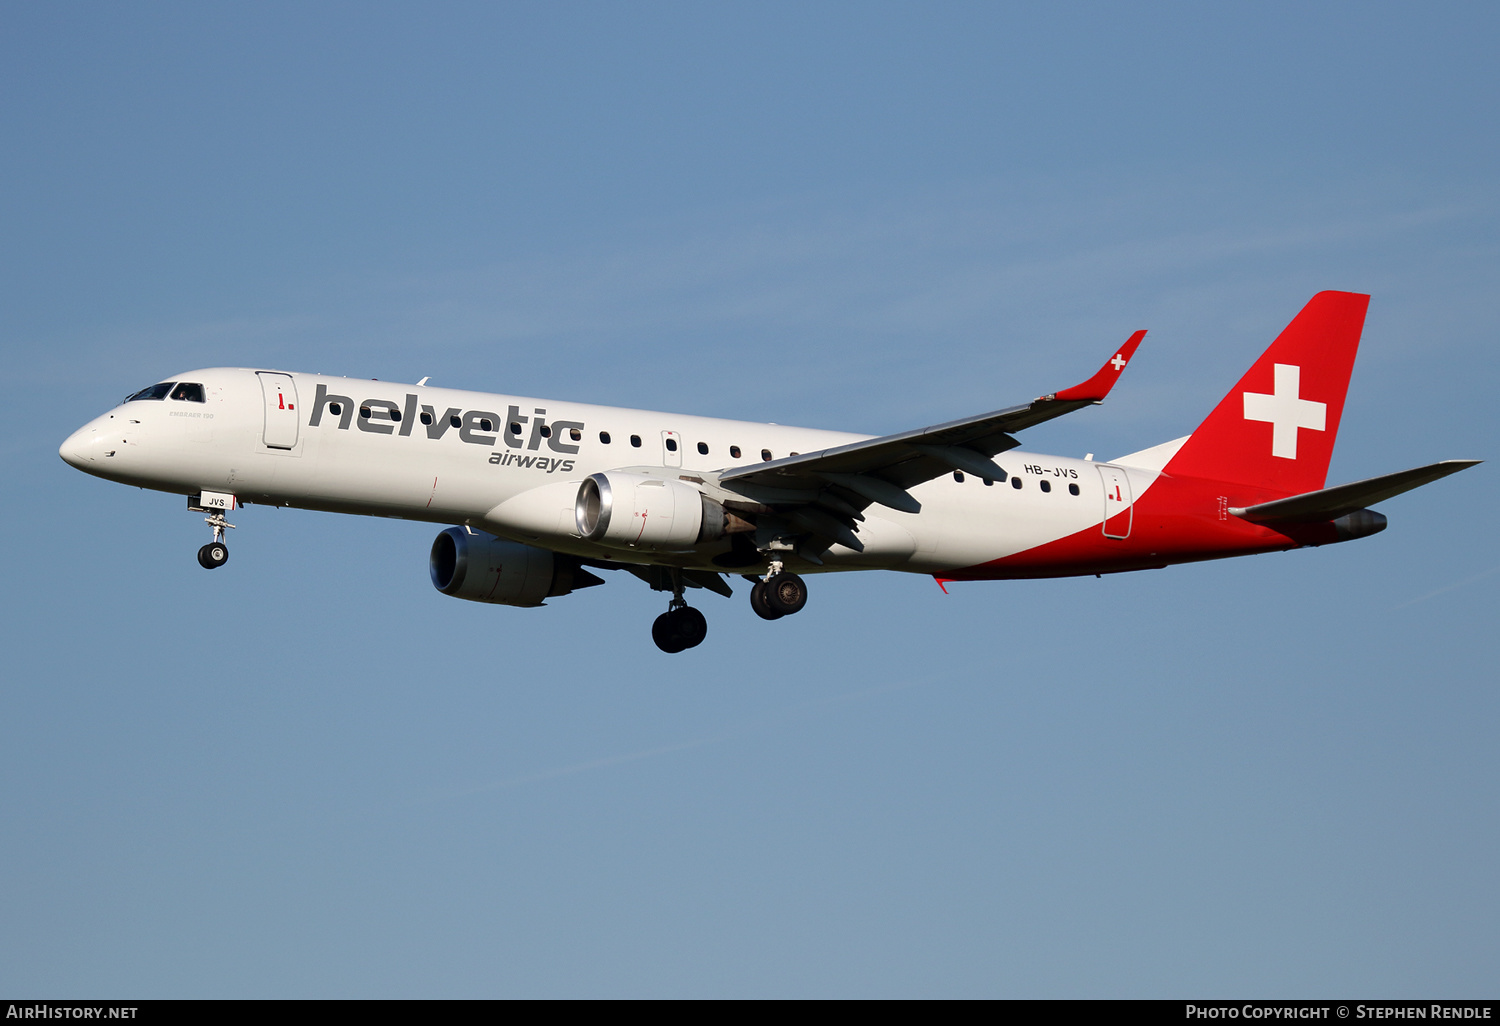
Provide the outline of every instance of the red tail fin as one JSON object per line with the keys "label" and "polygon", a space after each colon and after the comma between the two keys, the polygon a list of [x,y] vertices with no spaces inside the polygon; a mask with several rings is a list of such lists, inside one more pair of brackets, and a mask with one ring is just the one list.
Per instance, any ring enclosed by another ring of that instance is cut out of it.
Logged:
{"label": "red tail fin", "polygon": [[1323,488],[1369,300],[1367,295],[1328,291],[1315,295],[1185,443],[1166,467],[1166,473],[1270,487],[1291,495]]}

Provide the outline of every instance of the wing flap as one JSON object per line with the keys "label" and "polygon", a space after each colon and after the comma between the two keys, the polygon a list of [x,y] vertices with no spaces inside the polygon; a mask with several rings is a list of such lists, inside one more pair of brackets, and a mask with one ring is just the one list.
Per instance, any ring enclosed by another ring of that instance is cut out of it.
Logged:
{"label": "wing flap", "polygon": [[[672,575],[674,569],[680,576],[681,583],[686,587],[709,590],[726,597],[732,597],[732,589],[719,573],[682,568],[676,568],[655,564],[637,564],[603,560],[587,560],[588,565],[610,570],[623,569],[645,582],[655,591],[669,591],[673,590]],[[596,576],[595,582],[603,583]]]}

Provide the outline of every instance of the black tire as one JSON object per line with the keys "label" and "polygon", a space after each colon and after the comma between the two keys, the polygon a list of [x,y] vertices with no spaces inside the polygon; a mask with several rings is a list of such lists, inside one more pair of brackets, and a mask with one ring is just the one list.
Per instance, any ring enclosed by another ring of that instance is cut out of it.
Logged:
{"label": "black tire", "polygon": [[752,608],[757,615],[766,620],[776,620],[782,618],[783,614],[771,608],[768,602],[765,583],[759,582],[752,587],[750,598]]}
{"label": "black tire", "polygon": [[677,636],[684,649],[697,647],[705,640],[708,630],[708,626],[705,616],[694,607],[683,607],[675,612]]}
{"label": "black tire", "polygon": [[214,569],[223,565],[227,562],[228,556],[227,546],[219,542],[215,542],[202,546],[198,553],[198,560],[201,566],[207,569]]}
{"label": "black tire", "polygon": [[783,572],[772,576],[764,585],[765,602],[768,607],[783,616],[795,614],[805,606],[808,595],[806,585],[797,574]]}
{"label": "black tire", "polygon": [[654,622],[652,628],[652,638],[658,648],[667,653],[678,653],[688,646],[684,644],[677,627],[677,620],[672,610],[659,616]]}

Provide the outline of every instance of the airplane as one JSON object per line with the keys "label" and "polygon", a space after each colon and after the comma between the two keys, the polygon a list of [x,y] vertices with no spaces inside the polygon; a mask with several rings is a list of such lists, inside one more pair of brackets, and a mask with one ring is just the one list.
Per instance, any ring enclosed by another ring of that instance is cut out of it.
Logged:
{"label": "airplane", "polygon": [[691,587],[730,596],[729,575],[747,579],[751,609],[767,621],[796,614],[808,600],[804,574],[879,569],[930,575],[940,583],[1094,575],[1340,542],[1377,534],[1388,520],[1368,506],[1482,462],[1453,459],[1331,488],[1324,484],[1370,297],[1328,290],[1315,295],[1192,434],[1108,462],[1023,452],[1015,433],[1105,400],[1147,332],[1137,330],[1087,381],[1018,406],[881,437],[441,388],[252,368],[188,370],[132,394],[62,442],[59,455],[71,466],[110,481],[184,495],[214,532],[197,557],[207,570],[226,564],[227,512],[250,503],[445,523],[428,553],[431,581],[443,595],[525,608],[604,582],[593,570],[626,570],[672,598],[651,629],[657,647],[672,654],[703,643],[708,621],[683,595]]}

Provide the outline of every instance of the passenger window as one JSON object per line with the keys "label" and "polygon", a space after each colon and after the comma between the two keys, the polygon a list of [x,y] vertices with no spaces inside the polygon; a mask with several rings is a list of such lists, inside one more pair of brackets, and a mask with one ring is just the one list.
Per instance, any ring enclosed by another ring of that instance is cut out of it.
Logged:
{"label": "passenger window", "polygon": [[[513,422],[509,425],[509,429],[512,434],[517,436],[521,435],[522,431],[521,424]],[[487,427],[485,430],[489,430]]]}
{"label": "passenger window", "polygon": [[599,434],[599,439],[601,443],[606,445],[611,443],[611,437],[609,432],[605,431],[601,431]]}
{"label": "passenger window", "polygon": [[543,424],[538,431],[543,438],[550,438],[552,433],[550,425]]}
{"label": "passenger window", "polygon": [[678,447],[676,440],[674,438],[668,437],[665,441],[666,449],[671,452],[677,451]]}
{"label": "passenger window", "polygon": [[371,416],[371,408],[363,405],[359,409],[359,416],[363,419],[368,420]]}
{"label": "passenger window", "polygon": [[1022,480],[1019,476],[1012,476],[1011,481],[1013,488],[1018,490],[1023,487]]}
{"label": "passenger window", "polygon": [[761,457],[763,461],[769,461],[773,458],[770,450],[764,448],[761,452]]}
{"label": "passenger window", "polygon": [[988,487],[993,486],[994,482],[993,480],[988,478],[984,478],[983,481],[984,486]]}
{"label": "passenger window", "polygon": [[449,418],[450,426],[454,428],[461,428],[462,423],[460,416],[452,416]]}
{"label": "passenger window", "polygon": [[390,419],[394,422],[399,422],[403,416],[399,410],[393,409],[389,411]]}
{"label": "passenger window", "polygon": [[426,412],[420,413],[420,420],[423,425],[431,425],[433,422],[433,418],[431,414]]}
{"label": "passenger window", "polygon": [[127,397],[126,402],[141,400],[163,400],[171,390],[173,386],[173,382],[166,382],[157,384],[141,390]]}
{"label": "passenger window", "polygon": [[333,402],[329,404],[329,412],[336,417],[341,416],[342,408],[340,403]]}
{"label": "passenger window", "polygon": [[1039,482],[1041,492],[1048,493],[1051,489],[1051,485],[1050,481],[1044,479]]}
{"label": "passenger window", "polygon": [[633,447],[639,448],[642,444],[640,436],[634,434],[630,436],[630,442]]}
{"label": "passenger window", "polygon": [[197,383],[182,382],[170,393],[173,400],[197,402],[201,403],[205,402],[203,386]]}
{"label": "passenger window", "polygon": [[572,441],[580,441],[582,436],[581,429],[573,428],[568,432]]}
{"label": "passenger window", "polygon": [[480,429],[484,432],[489,432],[493,430],[493,422],[487,418],[481,418],[479,423]]}
{"label": "passenger window", "polygon": [[1079,486],[1075,483],[1069,483],[1068,489],[1071,495],[1076,496],[1080,494]]}
{"label": "passenger window", "polygon": [[698,452],[702,455],[708,455],[709,451],[709,447],[705,442],[700,442],[696,444]]}
{"label": "passenger window", "polygon": [[730,445],[730,454],[732,459],[739,459],[741,456],[741,450],[739,446],[735,445]]}
{"label": "passenger window", "polygon": [[953,477],[956,483],[964,483],[965,477],[961,471],[953,471]]}

